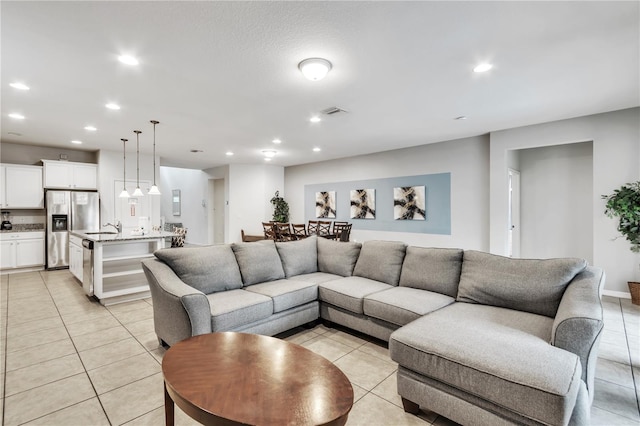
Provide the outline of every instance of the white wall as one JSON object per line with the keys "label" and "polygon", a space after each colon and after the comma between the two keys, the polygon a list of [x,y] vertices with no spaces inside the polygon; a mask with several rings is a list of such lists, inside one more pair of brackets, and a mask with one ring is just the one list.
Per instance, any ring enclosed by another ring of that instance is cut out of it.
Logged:
{"label": "white wall", "polygon": [[521,178],[521,258],[577,257],[586,259],[589,263],[593,264],[593,210],[592,206],[593,184],[593,151],[591,142],[519,150]]}
{"label": "white wall", "polygon": [[280,191],[280,195],[286,198],[284,188],[284,168],[280,166],[264,165],[254,165],[232,164],[229,168],[228,215],[228,236],[225,241],[232,242],[241,242],[241,229],[247,234],[255,234],[260,235],[264,232],[260,222],[272,220],[272,206],[269,200],[274,196],[275,191]]}
{"label": "white wall", "polygon": [[363,241],[375,239],[396,240],[420,246],[455,247],[469,249],[488,250],[489,244],[488,223],[489,206],[488,201],[489,197],[488,184],[489,140],[487,135],[361,156],[285,168],[285,199],[289,202],[292,222],[304,222],[304,186],[310,184],[394,177],[451,172],[451,235],[443,235],[357,230],[357,223],[352,231],[352,240]]}
{"label": "white wall", "polygon": [[[188,229],[185,242],[192,244],[208,245],[207,211],[206,207],[208,176],[204,171],[200,170],[166,167],[162,166],[160,170],[160,189],[162,193],[161,215],[165,218],[165,223],[180,222]],[[181,191],[181,216],[173,216],[172,203],[172,192],[175,188]]]}
{"label": "white wall", "polygon": [[507,188],[508,184],[507,171],[507,159],[509,150],[558,145],[571,143],[593,141],[593,190],[591,199],[593,238],[593,264],[604,269],[607,275],[605,289],[618,295],[629,295],[626,282],[631,280],[640,281],[640,255],[632,253],[629,249],[629,244],[621,238],[612,241],[618,234],[616,230],[616,222],[603,214],[604,202],[601,198],[601,194],[608,194],[626,182],[636,181],[640,179],[640,108],[623,110],[495,132],[490,135],[490,213],[490,249],[492,253],[503,254],[507,253],[507,217],[508,207]]}

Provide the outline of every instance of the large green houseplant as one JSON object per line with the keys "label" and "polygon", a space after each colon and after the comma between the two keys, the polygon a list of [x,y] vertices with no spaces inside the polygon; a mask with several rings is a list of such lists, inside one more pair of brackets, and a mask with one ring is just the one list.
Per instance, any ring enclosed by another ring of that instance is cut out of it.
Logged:
{"label": "large green houseplant", "polygon": [[[618,222],[617,230],[632,244],[630,248],[632,252],[640,253],[640,181],[626,184],[617,189],[610,195],[603,195],[602,198],[606,200],[605,213],[609,218],[618,217]],[[640,304],[640,283],[636,282],[628,282],[629,288],[632,298],[633,304]]]}
{"label": "large green houseplant", "polygon": [[274,208],[272,219],[273,221],[278,222],[285,223],[289,222],[289,206],[287,202],[283,198],[279,196],[279,191],[276,191],[274,197],[270,201]]}

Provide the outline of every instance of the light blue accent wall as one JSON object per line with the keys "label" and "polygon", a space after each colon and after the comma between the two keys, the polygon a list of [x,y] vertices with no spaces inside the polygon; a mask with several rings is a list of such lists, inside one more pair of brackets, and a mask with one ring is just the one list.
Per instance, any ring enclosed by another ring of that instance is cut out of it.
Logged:
{"label": "light blue accent wall", "polygon": [[[315,193],[323,191],[336,191],[336,218],[330,220],[347,221],[353,224],[353,229],[419,233],[451,235],[451,173],[446,173],[433,174],[342,182],[305,185],[304,189],[305,211],[305,221],[318,219],[315,216]],[[394,220],[393,188],[403,186],[425,186],[425,198],[426,220]],[[350,219],[350,192],[355,189],[375,189],[376,209],[376,219]]]}

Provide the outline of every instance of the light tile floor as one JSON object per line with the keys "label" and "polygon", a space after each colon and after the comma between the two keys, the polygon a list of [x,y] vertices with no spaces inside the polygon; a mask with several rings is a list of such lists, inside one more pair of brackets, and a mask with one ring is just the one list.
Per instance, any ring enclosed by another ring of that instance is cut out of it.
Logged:
{"label": "light tile floor", "polygon": [[[0,391],[2,402],[0,415],[4,425],[162,425],[164,421],[161,362],[165,349],[159,348],[153,328],[151,299],[105,307],[88,299],[68,270],[5,275],[0,277]],[[312,329],[297,329],[281,337],[306,347],[334,362],[350,379],[354,387],[355,401],[347,425],[450,425],[454,423],[431,412],[422,412],[418,417],[404,413],[396,388],[396,364],[388,357],[388,351],[382,342],[338,328],[332,329],[319,326]],[[604,297],[605,326],[596,373],[595,399],[592,410],[592,424],[597,425],[640,425],[639,403],[640,373],[640,308],[626,300]],[[176,425],[198,424],[177,409]]]}

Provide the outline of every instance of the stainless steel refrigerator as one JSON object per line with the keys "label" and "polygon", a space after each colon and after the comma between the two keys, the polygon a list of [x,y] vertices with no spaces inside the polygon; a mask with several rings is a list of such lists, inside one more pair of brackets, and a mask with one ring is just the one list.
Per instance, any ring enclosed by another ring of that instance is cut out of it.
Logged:
{"label": "stainless steel refrigerator", "polygon": [[78,230],[99,231],[100,227],[99,206],[99,192],[52,190],[46,190],[45,198],[47,217],[46,232],[46,269],[53,269],[67,268],[69,264],[69,231]]}

